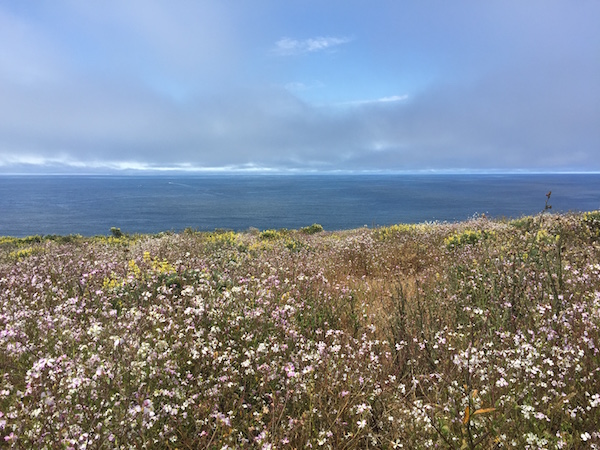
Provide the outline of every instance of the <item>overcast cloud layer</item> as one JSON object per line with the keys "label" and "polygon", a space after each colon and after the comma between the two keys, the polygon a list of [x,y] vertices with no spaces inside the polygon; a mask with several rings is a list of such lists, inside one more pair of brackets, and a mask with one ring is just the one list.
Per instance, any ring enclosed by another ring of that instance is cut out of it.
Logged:
{"label": "overcast cloud layer", "polygon": [[157,169],[204,170],[208,169],[356,171],[469,170],[600,171],[600,2],[594,0],[568,1],[385,1],[259,0],[255,1],[133,0],[43,0],[28,2],[0,0],[0,173],[29,172],[102,172]]}

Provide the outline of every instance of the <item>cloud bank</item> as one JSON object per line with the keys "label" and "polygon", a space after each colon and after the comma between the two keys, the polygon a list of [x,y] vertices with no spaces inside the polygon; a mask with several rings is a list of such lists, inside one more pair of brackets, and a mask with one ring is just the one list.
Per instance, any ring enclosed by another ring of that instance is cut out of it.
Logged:
{"label": "cloud bank", "polygon": [[[370,9],[358,2],[327,4],[291,2],[292,10],[283,12],[275,2],[263,2],[257,10],[227,7],[218,2],[85,2],[56,1],[16,6],[2,3],[0,10],[0,172],[100,172],[162,170],[378,171],[445,170],[484,170],[599,171],[600,162],[600,32],[593,19],[600,13],[599,3],[533,2],[524,5],[514,2],[464,3],[432,9],[401,2],[377,2]],[[314,24],[324,15],[332,20]]]}

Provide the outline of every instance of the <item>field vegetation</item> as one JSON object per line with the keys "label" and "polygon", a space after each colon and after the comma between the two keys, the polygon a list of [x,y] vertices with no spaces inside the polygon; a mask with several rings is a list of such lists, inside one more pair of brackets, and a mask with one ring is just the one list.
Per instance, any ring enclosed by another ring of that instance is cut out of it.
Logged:
{"label": "field vegetation", "polygon": [[482,216],[462,223],[409,224],[331,232],[316,224],[299,230],[186,232],[131,236],[116,229],[107,237],[56,236],[0,237],[0,447],[26,449],[214,449],[233,448],[284,449],[446,448],[451,449],[600,449],[600,212],[554,215],[547,212],[514,220],[490,220]]}

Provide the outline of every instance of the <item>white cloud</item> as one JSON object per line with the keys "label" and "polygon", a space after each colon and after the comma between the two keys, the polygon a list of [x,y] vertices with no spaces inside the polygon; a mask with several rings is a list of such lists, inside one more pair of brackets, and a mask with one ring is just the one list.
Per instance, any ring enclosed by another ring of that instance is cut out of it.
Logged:
{"label": "white cloud", "polygon": [[315,81],[310,83],[298,82],[291,82],[284,85],[284,88],[289,91],[295,92],[299,92],[311,90],[325,87],[324,83],[320,81]]}
{"label": "white cloud", "polygon": [[287,56],[292,55],[322,51],[330,49],[347,43],[351,41],[351,38],[339,37],[319,37],[302,40],[291,39],[286,37],[276,42],[274,52],[279,55]]}
{"label": "white cloud", "polygon": [[393,102],[402,101],[408,99],[408,95],[405,94],[400,96],[396,95],[388,97],[384,97],[377,100],[379,102],[385,102],[383,103],[389,102]]}
{"label": "white cloud", "polygon": [[338,103],[337,105],[343,106],[344,105],[367,105],[371,104],[392,103],[399,102],[407,100],[410,97],[406,94],[402,95],[394,95],[380,98],[376,99],[362,100],[351,101]]}

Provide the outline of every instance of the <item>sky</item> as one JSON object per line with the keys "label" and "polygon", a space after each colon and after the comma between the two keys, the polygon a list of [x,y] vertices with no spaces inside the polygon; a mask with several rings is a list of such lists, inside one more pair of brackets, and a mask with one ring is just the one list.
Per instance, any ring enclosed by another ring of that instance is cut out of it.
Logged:
{"label": "sky", "polygon": [[128,173],[234,171],[255,172],[297,172],[600,171],[600,0],[452,0],[325,0],[44,0],[28,1],[0,0],[0,173]]}

